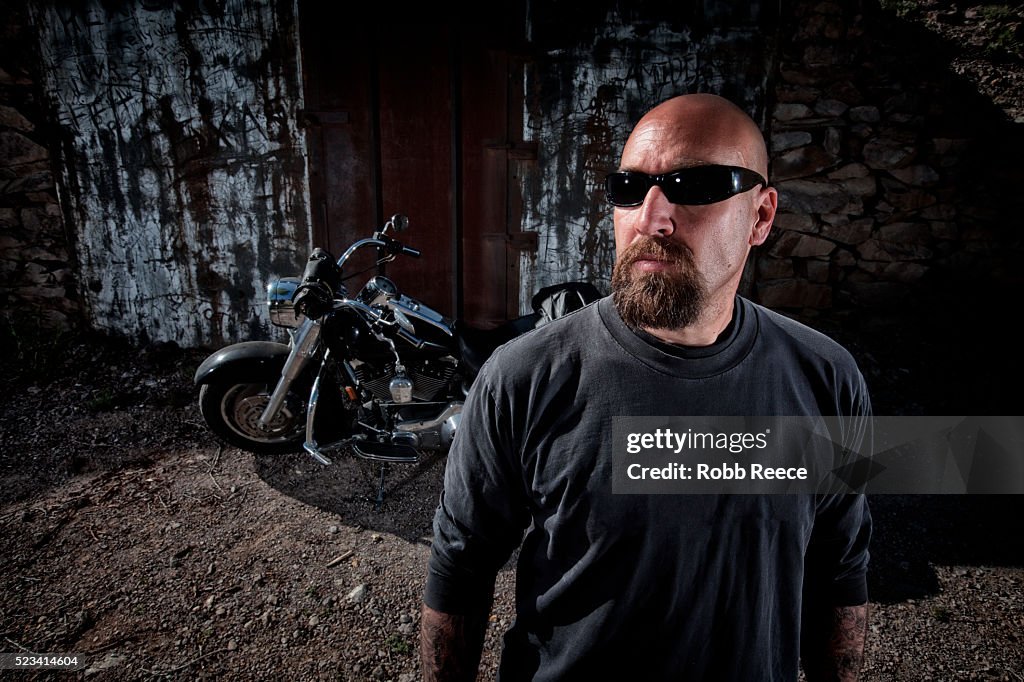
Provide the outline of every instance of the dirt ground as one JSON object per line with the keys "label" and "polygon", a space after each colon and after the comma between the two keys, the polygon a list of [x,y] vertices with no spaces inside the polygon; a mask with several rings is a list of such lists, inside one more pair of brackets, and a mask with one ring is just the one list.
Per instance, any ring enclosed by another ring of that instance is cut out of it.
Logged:
{"label": "dirt ground", "polygon": [[[78,652],[87,662],[86,669],[61,676],[117,680],[188,679],[417,680],[416,640],[432,514],[440,487],[444,459],[388,468],[384,506],[375,509],[377,470],[367,462],[344,456],[327,468],[300,454],[261,458],[216,443],[198,415],[191,377],[203,354],[170,346],[135,348],[122,343],[95,339],[70,342],[55,360],[35,361],[44,374],[33,379],[6,368],[0,401],[0,595],[0,652]],[[1021,680],[1024,667],[1024,523],[1019,497],[873,497],[876,522],[871,580],[872,603],[865,680]],[[514,570],[501,573],[481,679],[492,679],[503,629],[510,624]],[[0,673],[6,679],[32,678],[33,673]]]}
{"label": "dirt ground", "polygon": [[170,348],[144,349],[89,343],[73,345],[51,380],[36,382],[7,378],[1,407],[3,452],[0,458],[0,595],[0,651],[81,652],[90,666],[83,675],[114,679],[230,677],[236,679],[416,679],[414,651],[431,518],[443,469],[443,459],[389,468],[384,506],[375,509],[378,470],[368,462],[345,456],[326,468],[302,454],[261,458],[221,445],[207,432],[198,413],[191,376],[203,356]]}

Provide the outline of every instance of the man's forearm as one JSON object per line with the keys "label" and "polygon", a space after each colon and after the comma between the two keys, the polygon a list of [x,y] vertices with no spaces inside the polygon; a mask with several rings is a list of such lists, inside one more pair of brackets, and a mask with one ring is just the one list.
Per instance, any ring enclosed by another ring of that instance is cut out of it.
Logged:
{"label": "man's forearm", "polygon": [[422,609],[420,634],[422,675],[424,682],[466,682],[475,680],[481,655],[489,608],[485,608],[472,615],[454,615],[437,611],[424,604]]}
{"label": "man's forearm", "polygon": [[[853,682],[858,679],[863,663],[867,626],[867,604],[858,606],[836,607],[831,610],[828,619],[832,622],[820,624],[824,629],[816,647],[804,654],[804,666],[808,682]],[[805,626],[817,627],[817,624],[805,624]]]}

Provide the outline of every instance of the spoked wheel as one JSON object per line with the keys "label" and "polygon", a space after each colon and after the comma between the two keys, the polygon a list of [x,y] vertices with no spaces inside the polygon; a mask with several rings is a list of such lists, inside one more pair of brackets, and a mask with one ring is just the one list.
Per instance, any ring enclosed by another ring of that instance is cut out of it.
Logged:
{"label": "spoked wheel", "polygon": [[299,396],[289,393],[278,413],[266,429],[260,428],[259,419],[269,401],[275,383],[211,383],[201,386],[199,398],[200,411],[212,431],[226,442],[247,451],[259,454],[276,454],[297,451],[301,449],[304,438],[305,422],[305,405]]}

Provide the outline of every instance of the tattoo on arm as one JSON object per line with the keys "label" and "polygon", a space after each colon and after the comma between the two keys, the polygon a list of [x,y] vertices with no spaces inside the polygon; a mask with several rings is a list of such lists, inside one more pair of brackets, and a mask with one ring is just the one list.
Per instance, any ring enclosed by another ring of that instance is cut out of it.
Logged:
{"label": "tattoo on arm", "polygon": [[421,619],[420,640],[422,673],[424,682],[470,682],[476,679],[482,648],[489,608],[475,615],[456,615],[444,613],[423,605]]}
{"label": "tattoo on arm", "polygon": [[835,608],[833,614],[833,625],[829,656],[834,663],[836,678],[842,682],[853,681],[858,678],[863,662],[867,625],[867,604],[858,606]]}
{"label": "tattoo on arm", "polygon": [[[863,664],[867,625],[867,604],[858,606],[836,607],[830,611],[830,622],[825,630],[826,637],[821,637],[819,650],[807,652],[804,662],[807,679],[813,682],[856,682]],[[804,623],[812,628],[816,625]]]}

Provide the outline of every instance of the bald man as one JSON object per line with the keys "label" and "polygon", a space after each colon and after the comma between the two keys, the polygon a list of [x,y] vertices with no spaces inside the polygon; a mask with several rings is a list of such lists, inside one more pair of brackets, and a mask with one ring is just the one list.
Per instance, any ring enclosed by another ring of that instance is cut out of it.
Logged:
{"label": "bald man", "polygon": [[515,624],[504,634],[500,680],[796,680],[802,663],[808,679],[856,679],[863,653],[867,600],[866,577],[871,520],[864,497],[853,495],[613,495],[611,419],[622,416],[781,415],[864,417],[871,414],[866,384],[850,354],[831,339],[737,295],[749,250],[765,241],[777,209],[777,191],[767,184],[767,155],[761,131],[745,112],[719,96],[691,93],[653,107],[635,126],[622,152],[619,170],[606,178],[605,195],[613,206],[616,253],[611,296],[501,347],[487,363],[470,391],[446,470],[444,487],[435,517],[421,625],[422,666],[425,680],[475,680],[497,572],[518,547]]}

